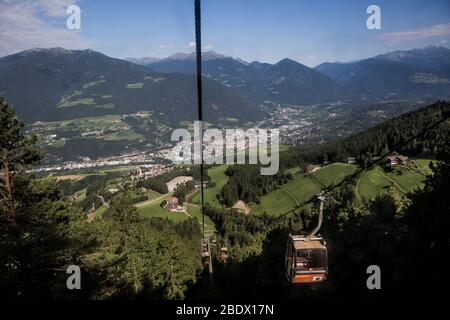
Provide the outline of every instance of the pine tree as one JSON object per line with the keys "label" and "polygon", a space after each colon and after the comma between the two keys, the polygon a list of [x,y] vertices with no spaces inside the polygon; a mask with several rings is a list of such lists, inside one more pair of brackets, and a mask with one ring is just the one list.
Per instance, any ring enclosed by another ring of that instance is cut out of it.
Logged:
{"label": "pine tree", "polygon": [[35,136],[27,136],[23,135],[22,129],[24,125],[16,117],[14,109],[8,105],[4,99],[0,97],[0,157],[2,165],[0,180],[1,207],[6,207],[7,214],[7,218],[14,226],[16,223],[16,205],[14,194],[14,178],[24,171],[27,166],[39,162],[41,158],[39,151],[35,146],[37,140]]}

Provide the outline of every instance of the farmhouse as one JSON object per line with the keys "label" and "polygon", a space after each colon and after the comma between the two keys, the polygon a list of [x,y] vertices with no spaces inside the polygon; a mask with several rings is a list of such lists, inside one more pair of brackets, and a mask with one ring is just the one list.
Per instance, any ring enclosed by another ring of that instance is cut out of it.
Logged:
{"label": "farmhouse", "polygon": [[189,176],[179,176],[167,182],[167,186],[168,192],[173,192],[177,187],[177,186],[182,184],[188,181],[192,181],[193,179],[193,177]]}
{"label": "farmhouse", "polygon": [[348,157],[347,159],[347,163],[350,164],[355,164],[356,162],[356,158],[354,157]]}
{"label": "farmhouse", "polygon": [[407,163],[408,159],[408,157],[401,155],[395,152],[394,151],[387,159],[387,165],[392,166],[398,165],[396,164],[404,165]]}
{"label": "farmhouse", "polygon": [[165,207],[167,209],[171,211],[178,211],[179,203],[179,201],[177,197],[172,197],[170,198],[169,198]]}

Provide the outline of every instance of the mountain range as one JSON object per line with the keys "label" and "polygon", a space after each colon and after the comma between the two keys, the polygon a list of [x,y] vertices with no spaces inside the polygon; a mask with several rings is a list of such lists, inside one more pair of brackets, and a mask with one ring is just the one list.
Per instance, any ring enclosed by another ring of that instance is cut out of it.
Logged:
{"label": "mountain range", "polygon": [[[132,58],[125,60],[112,58],[92,50],[68,50],[61,48],[47,49],[33,49],[0,58],[0,94],[15,106],[20,117],[27,122],[39,120],[59,120],[110,114],[128,114],[140,111],[150,111],[156,121],[172,126],[183,120],[195,120],[197,107],[195,72],[195,53],[178,53],[163,59],[148,57],[140,59]],[[363,96],[426,97],[444,98],[450,95],[450,50],[443,47],[428,47],[421,49],[392,52],[366,59],[347,63],[323,63],[312,69],[291,59],[284,59],[274,64],[256,62],[248,62],[211,51],[203,53],[204,98],[205,120],[215,124],[225,119],[237,119],[242,122],[254,122],[263,118],[265,114],[259,106],[269,103],[277,105],[302,105],[335,101]]]}
{"label": "mountain range", "polygon": [[[90,50],[68,50],[60,48],[32,49],[8,56],[0,59],[0,94],[9,102],[15,106],[18,114],[24,121],[73,119],[81,117],[111,114],[128,114],[140,111],[150,111],[156,121],[176,126],[180,120],[195,120],[197,115],[196,81],[194,75],[177,73],[171,74],[154,72],[149,68],[122,60],[108,57],[101,53]],[[247,121],[254,121],[263,117],[263,112],[237,91],[205,78],[204,83],[204,112],[206,121],[216,123],[222,118],[232,117]]]}
{"label": "mountain range", "polygon": [[319,71],[357,95],[390,95],[402,97],[444,96],[448,96],[450,92],[450,50],[443,47],[428,47],[421,49],[417,49],[406,51],[397,51],[354,62],[346,63],[324,63],[315,67],[315,70]]}
{"label": "mountain range", "polygon": [[[225,86],[236,89],[240,93],[256,104],[261,104],[267,101],[283,104],[289,104],[293,105],[314,103],[340,99],[346,95],[346,90],[319,72],[290,59],[284,59],[275,64],[255,62],[250,63],[211,51],[202,53],[202,72],[208,78],[219,82]],[[157,72],[192,74],[196,72],[196,62],[194,53],[190,54],[179,53],[166,58],[149,62],[145,59],[138,60],[132,59],[130,60],[146,66]]]}

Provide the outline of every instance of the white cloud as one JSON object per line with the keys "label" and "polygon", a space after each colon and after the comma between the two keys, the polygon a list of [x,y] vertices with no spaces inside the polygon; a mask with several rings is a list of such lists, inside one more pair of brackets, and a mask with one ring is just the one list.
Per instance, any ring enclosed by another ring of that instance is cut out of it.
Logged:
{"label": "white cloud", "polygon": [[[0,0],[0,56],[3,56],[36,47],[63,47],[69,49],[82,49],[93,47],[93,44],[82,37],[80,32],[66,29],[66,10],[68,5],[75,3],[75,0]],[[48,20],[52,20],[51,24]]]}
{"label": "white cloud", "polygon": [[432,37],[435,36],[450,35],[450,23],[445,24],[440,24],[428,27],[403,31],[387,33],[381,35],[376,38],[389,42],[396,43],[407,41],[416,40]]}
{"label": "white cloud", "polygon": [[161,44],[157,46],[157,51],[163,51],[169,49],[174,48],[174,45],[172,44]]}
{"label": "white cloud", "polygon": [[309,55],[311,56],[307,56],[306,59],[311,60],[317,59],[316,58],[316,56],[314,55]]}
{"label": "white cloud", "polygon": [[196,43],[193,41],[189,42],[186,46],[186,48],[193,49],[196,47]]}
{"label": "white cloud", "polygon": [[441,40],[440,43],[442,44],[446,44],[447,42],[447,40]]}
{"label": "white cloud", "polygon": [[76,3],[76,0],[37,0],[38,5],[48,16],[55,17],[63,17],[67,16],[66,11],[67,7],[71,5]]}
{"label": "white cloud", "polygon": [[205,47],[205,51],[206,49],[208,51],[213,49],[213,45],[209,44],[208,43]]}

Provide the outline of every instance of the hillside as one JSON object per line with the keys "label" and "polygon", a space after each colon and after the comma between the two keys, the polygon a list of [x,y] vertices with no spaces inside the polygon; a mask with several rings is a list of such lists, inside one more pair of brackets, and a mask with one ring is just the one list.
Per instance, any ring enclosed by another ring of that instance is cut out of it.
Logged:
{"label": "hillside", "polygon": [[[25,122],[73,119],[82,117],[112,114],[130,114],[140,111],[148,111],[152,113],[154,120],[167,124],[176,124],[180,121],[191,121],[195,119],[196,112],[196,83],[193,75],[181,74],[164,74],[156,73],[149,69],[123,60],[111,58],[91,50],[67,50],[60,48],[51,49],[33,49],[5,57],[0,59],[0,94],[16,108],[18,114]],[[216,123],[222,118],[237,118],[244,122],[261,119],[263,113],[246,99],[235,91],[216,82],[204,79],[204,113],[206,121]]]}
{"label": "hillside", "polygon": [[319,71],[349,90],[355,95],[387,95],[405,97],[418,97],[430,95],[438,97],[442,97],[450,95],[450,49],[430,47],[430,48],[393,52],[371,58],[349,63],[323,63],[315,67],[315,70]]}
{"label": "hillside", "polygon": [[[359,168],[355,165],[343,163],[334,163],[323,167],[311,174],[305,174],[298,168],[291,169],[293,177],[290,181],[274,191],[261,197],[258,204],[254,203],[249,203],[251,214],[261,214],[278,215],[290,210],[300,203],[309,199],[320,192],[324,186],[330,186],[338,183],[347,176],[352,174]],[[422,186],[426,175],[430,173],[428,165],[432,159],[417,158],[407,167],[400,166],[391,170],[382,166],[378,166],[365,172],[356,179],[355,184],[355,191],[360,200],[367,201],[375,199],[378,195],[385,194],[391,186],[399,193],[404,195],[408,192],[413,191]],[[217,208],[222,207],[216,198],[220,195],[221,189],[228,179],[225,174],[226,166],[219,166],[213,168],[208,171],[212,179],[217,185],[214,187],[205,189],[205,202]],[[198,192],[192,200],[192,202],[198,204],[200,199]]]}
{"label": "hillside", "polygon": [[384,54],[376,56],[375,58],[380,59],[385,59],[385,60],[401,62],[413,65],[417,65],[440,71],[444,73],[448,76],[450,76],[450,49],[443,47],[428,46],[422,49],[402,50],[391,52]]}
{"label": "hillside", "polygon": [[298,162],[313,162],[322,163],[326,157],[330,161],[337,161],[346,162],[349,156],[356,157],[359,162],[364,164],[378,154],[391,150],[394,146],[407,140],[418,134],[429,126],[441,120],[445,117],[447,121],[401,148],[400,152],[411,157],[416,157],[424,155],[428,155],[435,156],[438,148],[444,143],[450,132],[450,122],[448,118],[450,110],[450,103],[445,101],[439,101],[426,107],[399,116],[362,132],[352,135],[337,142],[323,144],[319,146],[301,150],[292,153],[289,161]]}
{"label": "hillside", "polygon": [[[335,63],[325,62],[312,69],[290,59],[284,59],[275,64],[255,62],[248,63],[238,58],[234,58],[211,51],[204,52],[202,65],[204,76],[217,81],[228,87],[234,88],[253,102],[258,104],[268,101],[275,103],[297,105],[353,98],[364,96],[388,96],[400,98],[408,98],[429,97],[442,98],[450,95],[450,49],[442,47],[425,47],[427,48],[392,52],[354,62],[342,63]],[[172,73],[176,72],[190,74],[195,72],[195,54],[178,53],[164,59],[146,58],[128,60],[136,63],[147,66],[156,71],[166,73]]]}
{"label": "hillside", "polygon": [[[275,64],[255,62],[248,63],[240,59],[236,59],[210,51],[202,54],[203,61],[202,65],[203,73],[207,78],[215,80],[228,87],[233,88],[253,102],[258,104],[268,101],[295,105],[337,100],[345,96],[345,91],[326,76],[291,59],[284,59]],[[177,54],[164,59],[150,62],[138,61],[156,71],[168,73],[177,72],[191,74],[195,73],[195,56],[191,54]]]}

